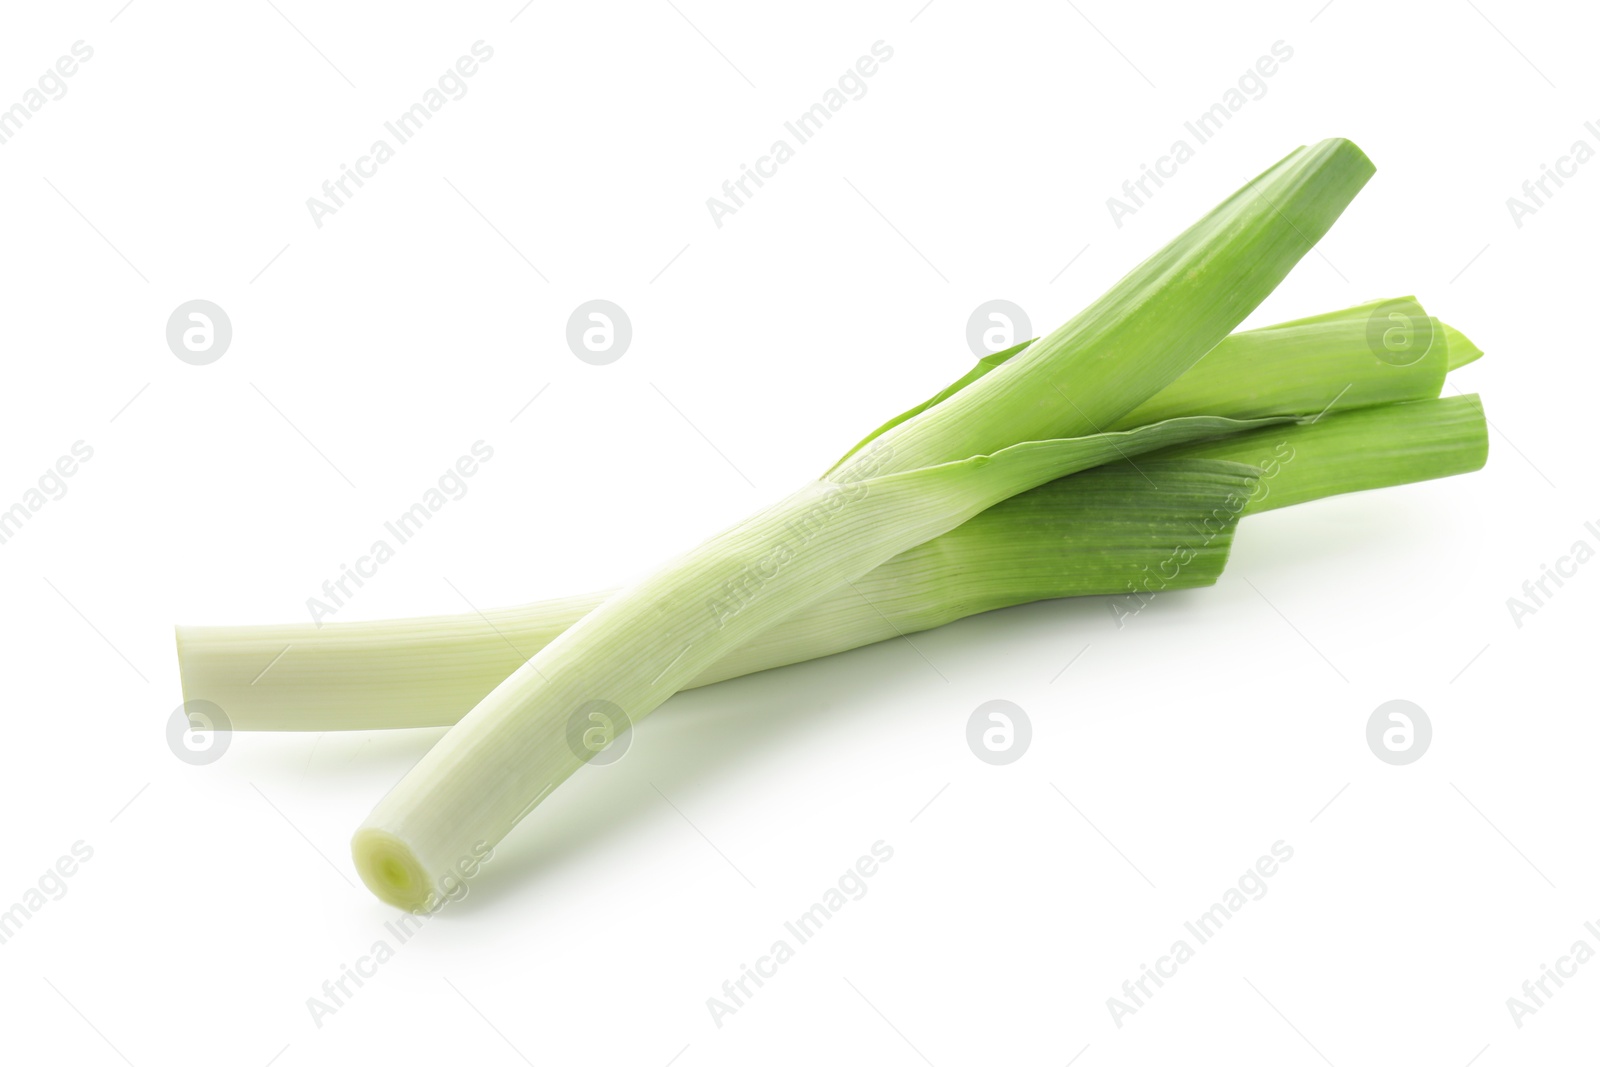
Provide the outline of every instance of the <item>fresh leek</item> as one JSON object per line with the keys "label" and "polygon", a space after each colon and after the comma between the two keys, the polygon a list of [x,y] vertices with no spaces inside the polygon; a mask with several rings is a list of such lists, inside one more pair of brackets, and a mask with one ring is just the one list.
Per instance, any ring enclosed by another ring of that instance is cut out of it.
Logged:
{"label": "fresh leek", "polygon": [[[1212,584],[1223,569],[1237,517],[1328,496],[1452,475],[1481,468],[1487,453],[1486,423],[1475,395],[1379,406],[1185,445],[1074,474],[1000,502],[955,529],[891,559],[857,581],[834,590],[723,658],[687,685],[693,687],[911,634],[983,611],[1055,597],[1122,593],[1182,547],[1183,565],[1162,583],[1168,591]],[[235,730],[333,730],[451,725],[527,659],[611,595],[608,591],[482,614],[316,625],[180,628],[178,635],[184,690],[223,706]]]}
{"label": "fresh leek", "polygon": [[1058,330],[927,409],[888,429],[826,474],[601,604],[531,657],[460,720],[375,808],[352,841],[357,871],[377,896],[400,907],[424,908],[460,859],[500,839],[585,760],[566,743],[567,720],[601,699],[636,721],[719,660],[833,588],[849,583],[897,555],[952,529],[1001,500],[1089,466],[1156,448],[1250,428],[1236,421],[1206,416],[1166,420],[1118,433],[1101,433],[1169,384],[1217,344],[1263,299],[1329,226],[1370,176],[1372,166],[1351,142],[1334,140],[1297,150],[1249,184]]}

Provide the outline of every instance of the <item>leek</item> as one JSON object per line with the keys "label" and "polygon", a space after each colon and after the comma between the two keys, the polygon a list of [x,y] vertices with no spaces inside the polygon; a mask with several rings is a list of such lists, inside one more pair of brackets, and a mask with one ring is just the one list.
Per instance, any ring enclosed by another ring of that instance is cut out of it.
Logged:
{"label": "leek", "polygon": [[1210,417],[1173,418],[1117,433],[1100,433],[1176,379],[1239,323],[1329,227],[1373,171],[1365,156],[1349,141],[1333,140],[1297,150],[1230,198],[1060,329],[928,408],[887,429],[825,475],[602,603],[530,658],[460,720],[376,807],[352,840],[356,868],[375,895],[402,908],[426,908],[458,860],[497,842],[585,760],[566,744],[569,715],[598,700],[608,701],[635,722],[727,654],[819,597],[1017,493],[1114,458],[1263,424]]}
{"label": "leek", "polygon": [[[1260,466],[1269,474],[1245,513],[1253,514],[1358,489],[1374,489],[1480,470],[1487,458],[1487,426],[1480,400],[1474,393],[1426,401],[1402,403],[1348,412],[1280,432],[1258,430],[1168,450],[1158,455],[1235,461]],[[1307,446],[1315,449],[1307,463]]]}
{"label": "leek", "polygon": [[[1224,567],[1238,516],[1340,494],[1478,470],[1487,458],[1486,426],[1477,396],[1461,396],[1376,407],[1184,445],[1062,478],[1001,502],[953,530],[891,559],[851,585],[837,588],[717,662],[685,686],[690,688],[926,630],[983,611],[1055,597],[1122,593],[1183,546],[1193,552],[1164,590],[1211,585]],[[180,663],[186,696],[203,696],[224,708],[235,730],[340,730],[451,725],[537,651],[611,595],[609,591],[487,613],[387,621],[283,626],[179,628]]]}

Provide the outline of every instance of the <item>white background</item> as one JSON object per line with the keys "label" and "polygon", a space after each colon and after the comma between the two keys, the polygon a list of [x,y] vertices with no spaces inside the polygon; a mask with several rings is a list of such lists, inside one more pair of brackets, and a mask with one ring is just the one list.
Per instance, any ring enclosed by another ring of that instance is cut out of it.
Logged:
{"label": "white background", "polygon": [[[1519,229],[1505,203],[1597,120],[1593,13],[1538,3],[973,4],[718,3],[350,5],[115,1],[7,9],[0,38],[0,107],[12,104],[78,39],[95,54],[0,152],[5,388],[0,506],[13,504],[79,439],[95,455],[0,553],[7,673],[0,909],[16,903],[79,840],[94,854],[0,951],[6,1058],[94,1064],[514,1063],[1155,1063],[1202,1058],[1280,1064],[1573,1062],[1594,1047],[1600,963],[1589,964],[1519,1029],[1505,1003],[1599,919],[1592,655],[1600,563],[1585,567],[1519,629],[1505,603],[1600,520],[1593,474],[1593,256],[1600,164],[1587,165]],[[1411,292],[1489,353],[1446,388],[1482,392],[1494,430],[1484,472],[1248,518],[1219,586],[1167,596],[1121,631],[1101,600],[1039,604],[677,698],[643,725],[626,759],[580,773],[503,842],[464,902],[431,922],[319,1028],[306,1001],[366,952],[395,914],[358,886],[348,835],[433,735],[237,735],[218,763],[190,767],[168,750],[164,724],[180,701],[171,624],[303,620],[306,601],[479,439],[495,457],[338,617],[448,612],[508,604],[611,584],[638,573],[814,475],[867,429],[968,369],[965,321],[982,300],[1009,298],[1048,331],[1233,189],[1298,143],[1351,136],[1379,166],[1375,180],[1250,324]],[[705,1003],[879,839],[895,854],[817,938],[719,1029]],[[1105,1002],[1280,839],[1295,855],[1225,930],[1118,1029]],[[480,39],[495,49],[467,89],[319,229],[304,204]],[[895,54],[830,124],[719,230],[704,204],[881,39]],[[1105,203],[1280,40],[1294,55],[1143,210],[1114,226]],[[1365,747],[1367,716],[1394,697],[1426,708],[1436,737],[1419,763],[1388,767]],[[591,367],[565,347],[567,315],[597,296],[628,310],[635,340],[618,363]],[[1035,739],[1017,764],[991,768],[966,749],[967,715],[997,697],[1027,709]],[[227,309],[235,339],[211,366],[180,363],[163,338],[171,310],[198,297]]]}

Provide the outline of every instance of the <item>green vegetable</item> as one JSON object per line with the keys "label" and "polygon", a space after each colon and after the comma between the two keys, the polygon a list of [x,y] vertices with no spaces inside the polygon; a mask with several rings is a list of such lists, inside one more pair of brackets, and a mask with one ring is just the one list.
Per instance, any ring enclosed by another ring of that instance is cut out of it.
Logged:
{"label": "green vegetable", "polygon": [[1009,497],[1089,466],[1163,446],[1250,428],[1237,421],[1205,417],[1167,420],[1109,435],[1096,432],[1134,410],[1192,366],[1248,314],[1323,233],[1370,176],[1372,166],[1352,143],[1336,140],[1297,150],[1224,203],[1061,328],[930,407],[883,431],[840,466],[599,605],[519,667],[453,727],[374,810],[352,841],[356,868],[375,895],[400,907],[426,908],[444,878],[485,843],[493,845],[590,756],[568,744],[569,723],[602,700],[636,722],[713,664],[817,598]]}
{"label": "green vegetable", "polygon": [[[735,650],[690,682],[689,688],[925,630],[978,612],[1054,597],[1124,593],[1159,572],[1164,591],[1212,584],[1221,573],[1239,516],[1337,494],[1453,475],[1481,467],[1487,454],[1486,423],[1475,395],[1381,406],[1189,444],[1070,475],[998,503],[950,532],[903,552],[850,585],[839,587]],[[235,730],[331,730],[450,725],[527,659],[611,595],[610,591],[493,612],[406,620],[285,626],[180,628],[178,636],[185,694],[208,698],[225,709]]]}
{"label": "green vegetable", "polygon": [[1487,459],[1487,427],[1481,403],[1476,394],[1387,405],[1335,415],[1284,431],[1259,430],[1171,449],[1151,457],[1152,461],[1162,456],[1227,460],[1259,466],[1268,474],[1246,513],[1251,514],[1343,493],[1450,476],[1480,469]]}

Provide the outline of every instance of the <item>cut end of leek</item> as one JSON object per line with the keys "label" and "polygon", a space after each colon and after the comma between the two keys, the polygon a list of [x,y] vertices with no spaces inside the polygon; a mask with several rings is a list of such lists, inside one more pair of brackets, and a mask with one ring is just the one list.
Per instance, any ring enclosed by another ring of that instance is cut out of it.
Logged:
{"label": "cut end of leek", "polygon": [[352,838],[352,853],[356,868],[365,885],[384,902],[411,912],[427,911],[435,899],[435,891],[427,873],[408,845],[390,832],[364,826]]}

